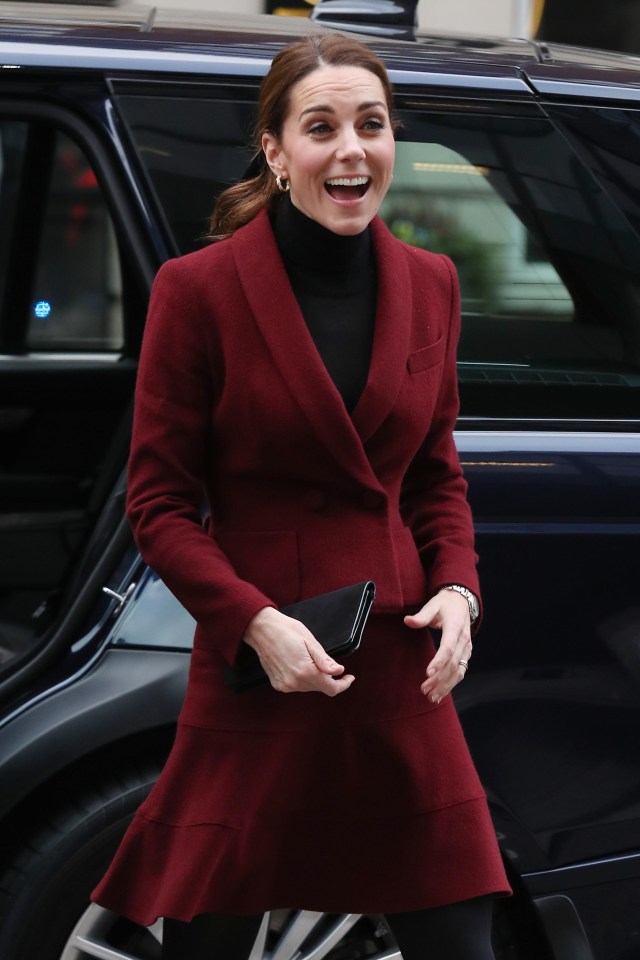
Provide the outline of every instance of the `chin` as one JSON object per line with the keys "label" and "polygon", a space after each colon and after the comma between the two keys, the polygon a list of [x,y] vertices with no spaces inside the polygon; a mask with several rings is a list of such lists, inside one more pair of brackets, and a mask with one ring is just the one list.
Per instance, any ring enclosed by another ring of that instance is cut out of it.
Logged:
{"label": "chin", "polygon": [[356,215],[348,216],[333,215],[321,221],[326,228],[337,234],[344,236],[351,236],[359,234],[365,230],[375,215],[375,213],[368,214],[360,213]]}

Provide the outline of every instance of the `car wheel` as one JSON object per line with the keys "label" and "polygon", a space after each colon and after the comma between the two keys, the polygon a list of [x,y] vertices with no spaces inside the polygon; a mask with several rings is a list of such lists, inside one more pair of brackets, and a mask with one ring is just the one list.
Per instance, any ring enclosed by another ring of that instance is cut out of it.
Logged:
{"label": "car wheel", "polygon": [[[85,954],[69,947],[71,933],[87,913],[90,892],[103,874],[135,810],[147,795],[161,768],[161,762],[148,760],[97,782],[95,770],[69,782],[66,796],[54,809],[45,811],[46,816],[21,843],[0,875],[0,956],[5,960],[59,960],[63,957],[80,960]],[[145,960],[160,956],[158,952],[138,954]],[[135,937],[126,931],[135,951]],[[85,956],[94,957],[105,955],[88,952]]]}
{"label": "car wheel", "polygon": [[[362,916],[355,914],[331,915],[306,911],[281,911],[266,914],[254,947],[248,960],[320,960],[403,960],[383,917],[372,915]],[[65,944],[59,960],[155,960],[161,957],[162,920],[147,929],[141,928],[92,904],[84,912]],[[545,949],[537,953],[533,950],[523,952],[506,933],[506,925],[502,922],[502,935],[494,945],[496,960],[525,960],[550,956]]]}
{"label": "car wheel", "polygon": [[[382,919],[352,914],[330,915],[305,911],[275,911],[266,915],[249,960],[266,960],[277,955],[280,960],[346,960],[400,960],[400,955]],[[156,960],[161,956],[162,920],[147,929],[134,926],[92,903],[83,913],[67,940],[57,960],[86,960],[102,958],[117,960]]]}

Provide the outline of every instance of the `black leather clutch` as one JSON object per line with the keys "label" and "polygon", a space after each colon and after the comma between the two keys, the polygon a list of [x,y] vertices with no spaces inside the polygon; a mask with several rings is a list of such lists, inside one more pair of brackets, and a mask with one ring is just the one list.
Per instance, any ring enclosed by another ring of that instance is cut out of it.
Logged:
{"label": "black leather clutch", "polygon": [[[370,580],[303,600],[281,608],[281,612],[302,622],[332,657],[340,658],[356,650],[360,645],[365,625],[375,597],[375,584]],[[268,681],[267,675],[262,667],[255,651],[248,644],[243,644],[234,665],[226,668],[224,683],[237,691],[242,691]]]}

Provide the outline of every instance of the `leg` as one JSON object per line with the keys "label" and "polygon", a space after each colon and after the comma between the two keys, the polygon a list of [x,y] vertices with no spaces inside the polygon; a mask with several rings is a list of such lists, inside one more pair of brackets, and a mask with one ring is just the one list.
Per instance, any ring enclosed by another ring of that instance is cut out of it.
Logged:
{"label": "leg", "polygon": [[219,914],[202,914],[194,917],[189,923],[169,918],[164,919],[162,960],[247,960],[259,929],[263,915],[242,916]]}
{"label": "leg", "polygon": [[403,960],[496,960],[491,945],[491,931],[493,899],[489,897],[482,897],[431,909],[401,913],[386,914],[386,919],[402,953]]}

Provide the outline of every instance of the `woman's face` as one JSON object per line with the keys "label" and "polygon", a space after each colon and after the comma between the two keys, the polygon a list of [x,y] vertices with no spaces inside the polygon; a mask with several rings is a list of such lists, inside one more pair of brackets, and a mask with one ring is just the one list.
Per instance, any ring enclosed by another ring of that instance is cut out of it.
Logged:
{"label": "woman's face", "polygon": [[336,234],[352,236],[363,231],[375,216],[391,182],[395,153],[395,144],[383,88],[379,78],[365,68],[346,66],[322,66],[304,78],[292,87],[289,110],[279,140],[269,133],[263,136],[262,145],[271,170],[289,181],[292,201],[299,210]]}

